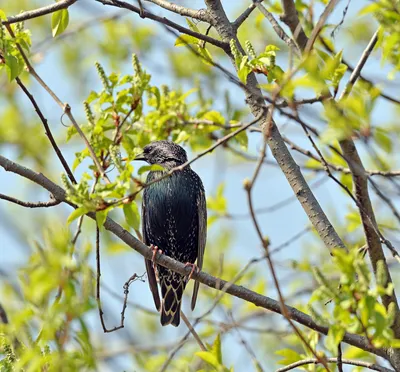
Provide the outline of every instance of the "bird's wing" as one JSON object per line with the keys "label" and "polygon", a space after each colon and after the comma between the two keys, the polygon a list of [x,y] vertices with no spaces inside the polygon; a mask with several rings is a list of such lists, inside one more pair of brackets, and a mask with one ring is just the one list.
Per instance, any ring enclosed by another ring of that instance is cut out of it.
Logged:
{"label": "bird's wing", "polygon": [[[152,261],[145,258],[145,263],[147,274],[150,289],[152,293],[155,305],[157,310],[159,311],[161,307],[161,304],[158,290],[157,281]],[[152,242],[149,242],[147,231],[148,221],[148,213],[146,210],[146,197],[144,197],[142,204],[142,232],[144,243],[147,245],[152,244]]]}
{"label": "bird's wing", "polygon": [[[202,187],[197,200],[198,218],[198,250],[197,265],[200,270],[202,270],[204,253],[206,244],[207,230],[207,211],[205,193]],[[194,310],[196,303],[200,282],[195,281],[194,287],[191,304],[191,309]]]}

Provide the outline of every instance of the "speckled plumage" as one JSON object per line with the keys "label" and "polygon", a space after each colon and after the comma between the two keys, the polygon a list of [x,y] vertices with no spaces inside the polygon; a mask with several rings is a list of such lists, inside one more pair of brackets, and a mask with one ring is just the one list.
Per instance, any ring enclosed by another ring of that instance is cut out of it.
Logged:
{"label": "speckled plumage", "polygon": [[[186,167],[181,171],[177,171],[170,176],[151,185],[144,190],[142,213],[144,242],[148,245],[152,244],[158,247],[165,254],[183,263],[193,263],[197,260],[197,265],[201,270],[206,239],[206,223],[207,215],[204,188],[200,178],[190,167]],[[161,324],[178,326],[180,321],[180,311],[182,295],[189,278],[157,265],[162,297],[162,304],[160,302],[155,274],[151,261],[145,259],[149,283],[157,309],[161,311]],[[186,151],[180,146],[168,141],[158,141],[145,146],[143,154],[138,158],[153,164],[160,164],[167,170],[187,162]],[[163,175],[163,171],[151,171],[147,178],[147,183]],[[195,305],[199,285],[196,281],[192,299],[192,310]]]}

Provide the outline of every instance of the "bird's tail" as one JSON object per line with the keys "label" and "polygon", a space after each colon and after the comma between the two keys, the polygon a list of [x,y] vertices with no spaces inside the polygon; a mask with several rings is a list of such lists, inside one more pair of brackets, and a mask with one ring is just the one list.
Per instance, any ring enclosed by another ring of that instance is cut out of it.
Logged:
{"label": "bird's tail", "polygon": [[183,294],[187,281],[186,277],[174,272],[170,272],[169,275],[163,276],[160,281],[161,283],[162,303],[161,310],[161,325],[164,326],[170,324],[177,327],[180,322],[180,314],[181,302]]}

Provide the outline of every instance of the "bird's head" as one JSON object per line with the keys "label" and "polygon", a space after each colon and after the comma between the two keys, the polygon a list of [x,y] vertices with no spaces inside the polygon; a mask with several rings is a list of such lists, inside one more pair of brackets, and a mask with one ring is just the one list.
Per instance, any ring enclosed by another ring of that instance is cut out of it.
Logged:
{"label": "bird's head", "polygon": [[157,164],[162,166],[168,169],[169,168],[181,165],[187,162],[187,157],[186,152],[181,146],[169,141],[163,140],[161,141],[156,141],[149,144],[144,147],[143,153],[138,155],[134,160],[143,160],[150,164]]}

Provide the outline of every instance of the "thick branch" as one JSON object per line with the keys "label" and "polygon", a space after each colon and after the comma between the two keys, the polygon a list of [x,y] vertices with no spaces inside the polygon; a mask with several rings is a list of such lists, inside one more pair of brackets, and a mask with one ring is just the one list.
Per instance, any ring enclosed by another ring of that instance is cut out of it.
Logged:
{"label": "thick branch", "polygon": [[308,40],[308,39],[300,23],[295,5],[293,0],[282,0],[282,5],[284,12],[280,17],[283,22],[289,27],[292,33],[297,44],[301,50],[305,50]]}
{"label": "thick branch", "polygon": [[[363,207],[359,209],[368,247],[368,251],[375,275],[377,272],[377,262],[383,261],[387,280],[386,285],[392,282],[391,276],[381,244],[381,239],[373,226],[377,226],[374,212],[369,194],[368,185],[368,178],[354,142],[352,139],[346,139],[339,142],[352,174],[355,196],[357,200]],[[353,86],[357,80],[378,39],[378,31],[376,31],[363,53],[348,82],[340,98],[340,100],[345,98],[350,93]],[[396,338],[400,338],[400,311],[395,292],[391,296],[385,295],[381,297],[386,309],[392,301],[396,306],[396,314],[395,321],[392,327],[395,334]]]}
{"label": "thick branch", "polygon": [[[339,142],[345,159],[352,174],[354,189],[354,193],[358,204],[362,206],[359,210],[368,247],[368,251],[375,275],[378,261],[383,261],[387,279],[387,283],[392,282],[391,277],[381,243],[381,239],[374,227],[377,226],[375,216],[369,194],[368,187],[368,178],[354,142],[352,139],[346,139]],[[348,83],[340,98],[341,99],[350,93],[353,86],[360,74],[363,66],[364,66],[377,41],[377,33],[375,33],[362,55],[350,78]],[[386,309],[392,301],[396,306],[396,316],[393,328],[396,338],[400,338],[400,311],[394,290],[391,296],[385,295],[381,297]],[[282,0],[282,4],[287,12],[290,19],[298,19],[297,13],[293,0]],[[400,364],[400,355],[398,355],[399,360],[394,361],[395,365]],[[307,47],[312,45],[312,40],[306,42]],[[396,350],[393,355],[395,358],[399,353]],[[334,0],[327,5],[327,9],[330,4],[335,5]]]}
{"label": "thick branch", "polygon": [[[326,246],[330,249],[345,246],[336,232],[310,189],[301,172],[299,167],[294,160],[286,146],[280,133],[275,123],[272,123],[271,128],[266,128],[266,120],[262,121],[261,126],[267,135],[267,141],[273,155],[281,168],[294,192],[310,220]],[[223,41],[228,42],[232,39],[236,41],[237,45],[241,48],[234,29],[228,19],[220,2],[216,0],[205,0],[213,20],[213,24]],[[249,74],[247,82],[246,97],[249,105],[254,116],[258,116],[263,104],[263,98],[259,88],[259,84],[254,74]]]}
{"label": "thick branch", "polygon": [[[212,276],[203,272],[198,273],[194,271],[193,278],[208,286],[225,292],[261,307],[276,313],[281,314],[281,308],[279,302],[250,290],[244,287],[235,285],[226,281]],[[12,172],[30,180],[46,189],[54,195],[56,199],[63,201],[73,207],[76,207],[66,200],[66,193],[62,188],[44,176],[43,174],[37,173],[0,155],[0,165],[7,171]],[[107,218],[104,227],[118,237],[130,247],[135,250],[147,259],[152,259],[153,255],[153,251],[111,219]],[[286,306],[289,315],[292,320],[297,322],[324,335],[328,333],[329,328],[315,323],[310,316],[290,306]],[[386,358],[385,350],[373,348],[364,337],[357,335],[346,333],[342,341],[379,356]],[[167,256],[158,253],[155,258],[156,262],[161,265],[177,272],[183,275],[188,275],[190,271],[184,264],[174,260]],[[88,216],[95,221],[95,213],[89,213]]]}
{"label": "thick branch", "polygon": [[206,10],[204,9],[198,9],[200,10],[188,8],[177,4],[175,4],[165,0],[144,0],[150,2],[159,6],[174,13],[184,16],[199,20],[205,22],[209,22],[209,17]]}

